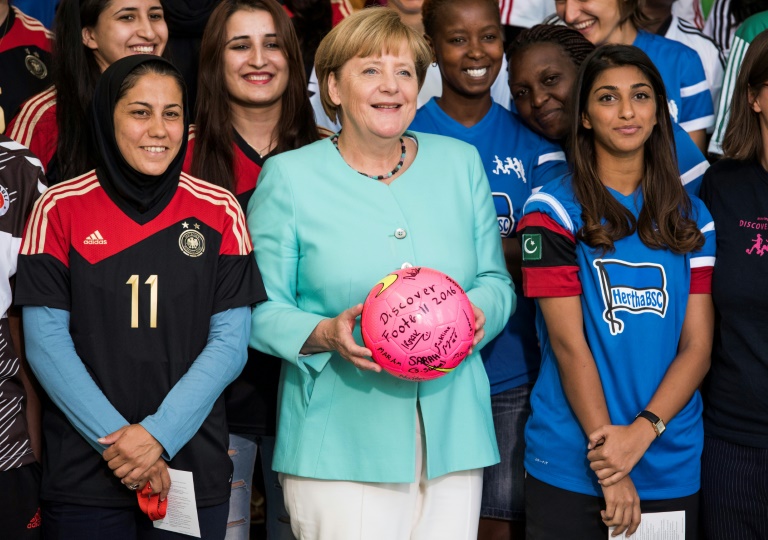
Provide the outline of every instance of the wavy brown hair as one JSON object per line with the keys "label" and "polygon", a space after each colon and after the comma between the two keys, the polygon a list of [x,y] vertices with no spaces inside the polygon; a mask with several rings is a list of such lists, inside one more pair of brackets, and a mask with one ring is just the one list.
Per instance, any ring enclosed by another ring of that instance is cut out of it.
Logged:
{"label": "wavy brown hair", "polygon": [[[675,253],[687,253],[703,247],[704,238],[693,218],[691,202],[680,181],[671,122],[666,104],[667,100],[664,84],[658,71],[646,54],[636,47],[621,45],[606,45],[598,48],[586,58],[579,71],[572,100],[576,107],[572,122],[570,154],[572,158],[574,194],[582,207],[583,226],[578,234],[582,241],[603,253],[613,252],[615,242],[637,232],[642,243],[653,249],[668,249]],[[651,83],[656,104],[656,125],[644,146],[644,169],[640,184],[644,204],[637,218],[613,197],[600,179],[595,148],[594,130],[583,127],[582,118],[586,112],[588,99],[597,78],[606,70],[624,66],[637,67]]]}
{"label": "wavy brown hair", "polygon": [[313,111],[310,104],[305,73],[298,39],[292,24],[283,8],[274,0],[223,0],[212,13],[208,21],[201,43],[197,105],[195,146],[191,169],[193,175],[233,191],[235,186],[234,169],[233,129],[231,119],[230,96],[226,86],[223,57],[226,44],[226,24],[229,18],[241,10],[261,10],[271,14],[276,30],[276,39],[288,65],[288,84],[282,96],[280,118],[276,127],[277,143],[272,155],[295,149],[319,139]]}
{"label": "wavy brown hair", "polygon": [[752,102],[761,90],[763,85],[768,82],[768,29],[758,35],[751,43],[743,59],[735,85],[730,106],[730,116],[722,144],[724,156],[739,160],[754,160],[759,161],[763,155],[763,145],[759,120],[759,115],[752,110]]}

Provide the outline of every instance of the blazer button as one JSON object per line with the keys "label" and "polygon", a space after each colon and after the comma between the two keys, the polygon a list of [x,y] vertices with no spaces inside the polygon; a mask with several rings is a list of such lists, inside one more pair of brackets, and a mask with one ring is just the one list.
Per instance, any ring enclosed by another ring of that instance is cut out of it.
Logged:
{"label": "blazer button", "polygon": [[401,239],[405,238],[407,234],[405,230],[403,228],[399,228],[397,229],[396,229],[394,234],[397,239]]}

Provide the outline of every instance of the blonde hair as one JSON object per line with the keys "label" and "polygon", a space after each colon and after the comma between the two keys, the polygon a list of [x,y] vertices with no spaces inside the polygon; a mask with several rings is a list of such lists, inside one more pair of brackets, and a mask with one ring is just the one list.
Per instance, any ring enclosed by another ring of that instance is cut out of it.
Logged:
{"label": "blonde hair", "polygon": [[331,73],[338,78],[341,68],[351,59],[355,57],[364,58],[389,53],[397,53],[403,45],[413,54],[419,90],[425,79],[427,69],[432,59],[432,53],[424,38],[401,21],[399,15],[391,9],[382,7],[372,7],[360,11],[349,16],[334,28],[321,42],[316,53],[315,64],[318,80],[322,105],[327,115],[335,121],[339,118],[340,108],[330,99],[328,85]]}

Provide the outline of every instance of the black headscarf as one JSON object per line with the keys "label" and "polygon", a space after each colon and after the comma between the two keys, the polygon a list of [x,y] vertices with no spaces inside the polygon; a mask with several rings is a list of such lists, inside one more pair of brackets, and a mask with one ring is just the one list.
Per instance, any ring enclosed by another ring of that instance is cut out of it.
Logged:
{"label": "black headscarf", "polygon": [[135,221],[145,223],[157,216],[168,204],[176,191],[186,151],[189,116],[185,91],[182,87],[184,114],[184,128],[181,146],[177,154],[163,174],[156,176],[146,175],[135,170],[126,161],[119,150],[115,136],[114,112],[121,86],[128,75],[136,68],[144,63],[155,62],[167,64],[174,71],[178,72],[172,64],[163,58],[152,55],[130,55],[115,62],[101,75],[95,90],[90,112],[91,129],[98,154],[97,175],[102,186],[113,201]]}

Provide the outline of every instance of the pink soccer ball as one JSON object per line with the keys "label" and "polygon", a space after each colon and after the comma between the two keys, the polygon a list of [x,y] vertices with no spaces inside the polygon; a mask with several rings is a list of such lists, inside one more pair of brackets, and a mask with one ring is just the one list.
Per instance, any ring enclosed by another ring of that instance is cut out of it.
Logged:
{"label": "pink soccer ball", "polygon": [[441,272],[425,267],[414,267],[395,271],[376,283],[365,300],[361,320],[361,331],[366,347],[372,351],[373,359],[389,373],[404,380],[425,381],[440,377],[452,371],[467,355],[473,341],[475,330],[475,319],[469,299],[457,282]]}

